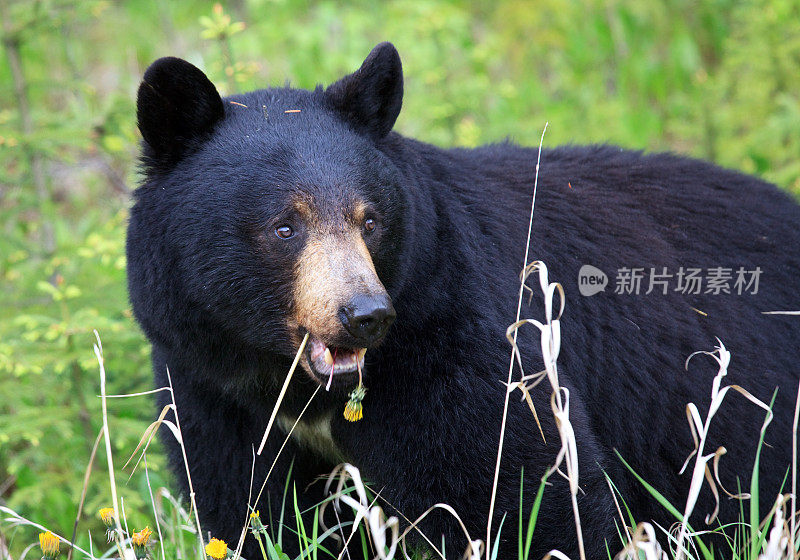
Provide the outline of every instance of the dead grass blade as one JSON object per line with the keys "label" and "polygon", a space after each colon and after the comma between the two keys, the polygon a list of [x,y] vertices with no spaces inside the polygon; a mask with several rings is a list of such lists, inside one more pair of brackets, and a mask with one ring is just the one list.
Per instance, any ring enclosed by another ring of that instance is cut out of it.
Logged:
{"label": "dead grass blade", "polygon": [[172,403],[171,404],[175,419],[173,434],[175,434],[180,447],[189,489],[189,494],[191,507],[197,527],[197,534],[200,544],[201,551],[205,545],[198,511],[196,504],[196,496],[188,464],[188,460],[182,435],[177,407],[174,394],[174,388],[171,379],[171,374],[167,366],[166,371]]}
{"label": "dead grass blade", "polygon": [[[250,518],[249,513],[255,510],[266,486],[270,476],[278,460],[296,427],[299,423],[307,409],[322,387],[318,385],[314,392],[309,399],[295,421],[292,427],[286,435],[282,444],[275,456],[256,497],[252,503],[248,503],[247,519],[241,533],[237,548],[232,559],[236,560],[240,557],[247,531],[250,525]],[[279,407],[280,402],[277,402],[273,411],[273,416]]]}
{"label": "dead grass blade", "polygon": [[522,400],[526,401],[533,415],[543,441],[546,445],[547,441],[544,433],[536,410],[531,397],[530,391],[546,378],[546,370],[530,375],[523,375],[519,381],[507,387],[508,393],[518,389],[522,392]]}
{"label": "dead grass blade", "polygon": [[[340,509],[342,503],[352,508],[355,513],[355,518],[349,535],[337,560],[341,560],[347,549],[347,545],[356,533],[361,522],[365,521],[368,534],[376,552],[376,559],[383,560],[389,560],[393,559],[400,541],[399,534],[399,519],[394,516],[386,518],[381,507],[376,504],[378,497],[371,501],[367,497],[366,490],[358,468],[347,463],[339,465],[329,476],[324,491],[326,495],[330,494],[332,485],[336,480],[336,489],[331,500],[326,500],[319,509],[319,518],[322,519],[327,506],[332,503],[336,511]],[[343,490],[348,482],[352,483],[357,500]]]}
{"label": "dead grass blade", "polygon": [[[104,437],[113,508],[115,512],[120,513],[119,501],[116,488],[113,456],[111,448],[110,435],[108,424],[108,417],[106,393],[106,375],[102,350],[102,344],[98,333],[95,329],[96,344],[94,346],[94,352],[99,365],[103,430]],[[134,553],[126,548],[122,538],[119,538],[123,533],[120,523],[119,515],[115,515],[114,518],[116,526],[117,542],[121,557],[127,557],[128,553]]]}
{"label": "dead grass blade", "polygon": [[800,311],[770,311],[766,312],[761,312],[762,314],[769,315],[785,315],[796,316],[800,315]]}
{"label": "dead grass blade", "polygon": [[[446,511],[455,518],[463,532],[468,542],[465,552],[462,557],[463,560],[480,560],[486,550],[490,553],[490,547],[486,547],[484,542],[480,539],[472,539],[462,520],[456,511],[449,505],[445,503],[437,503],[430,507],[422,514],[401,534],[400,539],[404,542],[408,534],[413,530],[418,530],[417,525],[423,521],[430,513],[438,509]],[[442,552],[437,549],[436,550],[440,558],[444,558]],[[403,547],[404,554],[407,560],[411,559],[410,558]]]}
{"label": "dead grass blade", "polygon": [[[726,452],[724,447],[718,448],[714,453],[704,454],[710,423],[722,404],[727,393],[731,390],[736,391],[754,404],[766,411],[766,417],[761,429],[762,437],[773,416],[769,406],[738,385],[721,386],[722,380],[726,376],[731,356],[721,341],[717,339],[718,345],[713,352],[701,351],[693,353],[687,358],[685,366],[687,370],[691,359],[698,354],[704,354],[713,358],[718,363],[718,371],[712,383],[711,403],[705,420],[702,419],[695,403],[687,403],[686,413],[695,448],[690,454],[680,472],[683,473],[693,457],[694,462],[689,491],[677,540],[676,560],[682,560],[687,553],[684,544],[688,531],[688,521],[694,509],[705,477],[715,499],[715,510],[705,518],[708,525],[714,521],[719,510],[719,496],[718,487],[731,497],[738,498],[746,498],[747,494],[734,495],[724,489],[719,479],[718,466],[719,460]],[[713,476],[707,464],[713,457]]]}
{"label": "dead grass blade", "polygon": [[77,530],[85,501],[88,484],[99,444],[103,436],[103,429],[101,429],[98,434],[94,443],[93,446],[84,476],[83,484],[78,509],[73,527],[73,531],[70,541],[70,546],[67,555],[67,560],[71,560],[75,539],[77,534]]}
{"label": "dead grass blade", "polygon": [[163,537],[159,517],[159,513],[157,509],[149,477],[149,471],[146,456],[146,450],[143,454],[146,481],[151,502],[151,506],[153,509],[154,520],[157,530],[162,557],[162,560],[166,560]]}
{"label": "dead grass blade", "polygon": [[[561,441],[561,446],[549,474],[556,472],[566,479],[569,484],[580,559],[585,560],[585,551],[577,499],[579,472],[576,437],[569,416],[569,390],[560,386],[557,363],[561,345],[560,319],[565,306],[565,296],[562,285],[555,283],[550,283],[547,268],[543,262],[535,261],[526,267],[522,278],[524,284],[530,274],[538,272],[539,285],[544,296],[545,318],[544,323],[534,319],[519,320],[507,328],[506,336],[512,346],[512,362],[515,358],[525,380],[526,379],[517,342],[517,332],[523,325],[530,324],[536,327],[540,333],[540,343],[545,370],[545,375],[535,374],[531,385],[519,384],[513,386],[523,389],[523,394],[527,394],[529,406],[533,404],[529,394],[530,389],[546,378],[551,385],[551,409]],[[551,551],[552,556],[558,558],[563,554],[557,551]],[[558,305],[554,306],[554,298],[556,294],[560,295]],[[561,470],[561,464],[566,464],[566,473]]]}
{"label": "dead grass blade", "polygon": [[624,548],[615,556],[615,560],[668,560],[667,554],[663,551],[656,538],[656,533],[655,529],[649,522],[640,523]]}
{"label": "dead grass blade", "polygon": [[604,473],[606,481],[608,486],[617,511],[619,517],[625,532],[625,536],[628,542],[630,542],[632,538],[632,533],[631,535],[630,529],[621,509],[616,493],[615,489],[608,475]]}
{"label": "dead grass blade", "polygon": [[182,436],[175,424],[165,419],[166,414],[171,410],[175,409],[174,405],[170,403],[164,406],[157,420],[151,423],[145,430],[137,446],[122,468],[125,469],[133,458],[137,455],[138,451],[142,448],[142,453],[133,468],[129,480],[133,475],[147,450],[152,439],[159,427],[163,424],[168,426],[179,444],[183,444]]}
{"label": "dead grass blade", "polygon": [[289,370],[273,410],[263,437],[256,454],[260,456],[266,443],[267,439],[272,427],[281,403],[284,397],[295,370],[298,364],[308,340],[310,333],[306,333],[302,341],[291,366]]}
{"label": "dead grass blade", "polygon": [[[503,410],[493,484],[491,493],[487,523],[486,543],[491,543],[491,533],[502,455],[510,394],[506,391]],[[534,215],[543,140],[548,124],[545,123],[540,140],[537,159],[528,228],[523,265],[523,272],[527,269],[530,247],[533,219]],[[515,322],[519,322],[525,286],[524,275],[519,291]],[[514,364],[514,350],[512,350],[506,385],[508,388],[512,383],[512,379]],[[486,560],[490,560],[490,546],[486,546]],[[514,344],[516,344],[516,332],[514,332]]]}
{"label": "dead grass blade", "polygon": [[773,524],[758,560],[790,560],[794,558],[793,549],[789,548],[792,541],[790,526],[786,519],[786,515],[785,508],[788,501],[787,496],[779,495],[772,509],[773,515]]}

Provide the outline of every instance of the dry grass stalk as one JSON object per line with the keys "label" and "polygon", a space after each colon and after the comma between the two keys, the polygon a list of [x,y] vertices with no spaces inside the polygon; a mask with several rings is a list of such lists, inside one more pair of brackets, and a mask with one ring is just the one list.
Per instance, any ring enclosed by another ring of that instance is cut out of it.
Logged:
{"label": "dry grass stalk", "polygon": [[[688,371],[688,363],[695,355],[702,354],[710,356],[716,361],[719,367],[712,384],[711,401],[705,422],[701,418],[695,403],[686,404],[686,412],[695,447],[688,457],[680,472],[684,472],[694,456],[695,460],[689,491],[677,540],[676,560],[681,560],[686,554],[684,543],[687,536],[689,518],[693,513],[703,482],[703,478],[707,480],[716,502],[714,511],[705,518],[708,525],[713,522],[719,512],[719,495],[717,484],[728,496],[736,498],[749,498],[747,494],[734,495],[725,490],[719,479],[718,466],[720,458],[726,453],[725,447],[720,447],[713,453],[703,455],[711,421],[721,405],[726,395],[731,389],[741,394],[750,401],[766,411],[766,417],[761,429],[762,436],[772,419],[772,413],[768,405],[737,384],[721,387],[722,378],[726,377],[731,355],[718,338],[718,345],[713,352],[703,351],[695,352],[687,358],[685,366]],[[713,458],[713,476],[707,463]]]}
{"label": "dry grass stalk", "polygon": [[[275,456],[256,497],[254,501],[248,503],[247,517],[234,555],[233,560],[240,558],[241,552],[247,532],[250,526],[250,512],[255,510],[264,491],[271,474],[280,456],[307,409],[321,388],[320,385],[314,391],[295,421],[292,427],[286,435],[282,444]],[[273,416],[277,412],[280,402],[277,402],[273,411]],[[252,495],[252,483],[253,473],[251,470],[251,487],[250,492]],[[304,347],[301,345],[298,355],[299,357]]]}
{"label": "dry grass stalk", "polygon": [[[449,513],[458,523],[465,536],[468,543],[462,558],[466,560],[481,560],[484,554],[485,546],[481,539],[472,539],[462,520],[458,514],[450,505],[443,503],[434,504],[412,522],[403,516],[409,525],[399,534],[399,519],[393,516],[385,519],[383,511],[376,503],[379,499],[392,506],[378,494],[371,502],[367,497],[366,488],[356,467],[349,464],[341,464],[330,474],[324,491],[334,499],[325,501],[320,508],[319,515],[320,520],[324,518],[324,513],[329,503],[333,503],[335,511],[339,511],[342,503],[351,507],[356,515],[350,534],[344,540],[344,548],[339,556],[340,560],[346,552],[346,548],[352,538],[356,533],[359,523],[366,520],[367,535],[377,551],[375,558],[379,560],[393,560],[399,548],[406,560],[411,560],[417,556],[409,556],[406,540],[409,534],[416,530],[428,544],[435,557],[445,559],[444,555],[425,534],[421,532],[418,526],[432,511],[443,510]],[[348,494],[347,483],[352,482],[354,492],[357,499]],[[335,492],[330,493],[335,481]]]}
{"label": "dry grass stalk", "polygon": [[137,469],[139,464],[144,457],[147,450],[154,436],[162,424],[167,426],[173,434],[177,441],[182,442],[182,437],[176,425],[172,422],[165,419],[168,412],[176,408],[174,404],[167,404],[162,409],[157,420],[151,423],[144,431],[137,446],[131,454],[131,455],[122,468],[125,469],[133,458],[136,456],[140,449],[142,451],[129,476],[128,482]]}
{"label": "dry grass stalk", "polygon": [[75,541],[79,522],[82,513],[89,481],[99,444],[103,437],[104,429],[101,429],[98,434],[94,442],[93,446],[84,476],[83,484],[78,509],[73,526],[73,530],[67,555],[67,560],[71,560],[73,551],[72,545]]}
{"label": "dry grass stalk", "polygon": [[155,523],[157,530],[158,538],[161,551],[162,559],[166,560],[166,556],[164,546],[164,541],[159,518],[158,510],[157,510],[152,488],[150,481],[146,455],[144,455],[144,466],[146,481],[154,517]]}
{"label": "dry grass stalk", "polygon": [[773,508],[774,514],[772,528],[760,554],[757,560],[789,560],[795,558],[789,543],[793,542],[791,530],[785,514],[785,507],[790,500],[785,495],[779,495]]}
{"label": "dry grass stalk", "polygon": [[306,333],[302,341],[287,375],[273,410],[263,437],[257,452],[257,455],[261,455],[272,427],[281,403],[284,397],[299,361],[309,338],[309,333]]}
{"label": "dry grass stalk", "polygon": [[623,514],[613,485],[610,479],[606,473],[606,481],[608,486],[617,511],[617,513],[621,521],[625,534],[626,542],[630,542],[633,538],[628,525]]}
{"label": "dry grass stalk", "polygon": [[[103,430],[109,476],[113,507],[115,512],[120,512],[119,502],[117,494],[115,479],[113,456],[111,448],[110,435],[108,424],[108,418],[106,392],[106,375],[104,367],[104,361],[102,349],[102,344],[98,332],[94,330],[96,342],[93,347],[95,355],[99,365]],[[116,526],[116,542],[120,553],[120,557],[125,558],[127,553],[132,553],[132,551],[127,550],[121,536],[123,533],[120,523],[120,515],[115,515],[114,518]]]}
{"label": "dry grass stalk", "polygon": [[[507,419],[509,399],[509,393],[507,392],[504,399],[504,405],[500,431],[494,477],[489,507],[489,512],[487,522],[486,543],[492,543],[491,533],[500,469]],[[537,189],[543,139],[549,123],[545,123],[540,140],[536,167],[526,243],[523,264],[523,271],[528,267],[528,262]],[[525,287],[525,282],[523,278],[520,285],[515,322],[519,321]],[[507,386],[511,386],[514,364],[514,352],[512,351],[507,378]],[[490,560],[490,547],[486,546],[486,560]],[[516,330],[513,336],[513,344],[516,344]]]}
{"label": "dry grass stalk", "polygon": [[639,524],[622,551],[615,556],[615,560],[668,560],[667,554],[663,551],[656,538],[656,533],[655,528],[649,523],[645,522]]}
{"label": "dry grass stalk", "polygon": [[[576,437],[569,418],[569,389],[560,386],[558,375],[557,361],[561,344],[560,317],[564,310],[565,300],[563,288],[559,283],[549,283],[547,267],[543,262],[535,261],[526,267],[523,276],[523,285],[532,272],[538,272],[539,286],[544,295],[545,313],[545,323],[532,319],[520,320],[508,327],[506,335],[513,348],[512,357],[515,357],[522,374],[522,379],[526,379],[516,338],[516,332],[522,325],[529,324],[534,325],[540,332],[541,349],[545,369],[544,374],[534,374],[532,384],[526,385],[521,382],[513,385],[509,384],[509,391],[519,387],[532,407],[529,391],[546,377],[551,386],[551,410],[554,416],[561,441],[561,447],[549,474],[556,472],[568,480],[569,484],[580,558],[585,560],[585,552],[577,499],[579,472]],[[554,315],[554,297],[557,291],[559,295],[559,311]],[[555,550],[550,553],[559,559],[563,554]],[[566,465],[566,474],[561,469],[562,463]]]}
{"label": "dry grass stalk", "polygon": [[[336,486],[332,502],[336,511],[340,510],[342,503],[351,507],[356,515],[350,533],[338,558],[341,560],[347,549],[347,545],[357,531],[360,523],[364,521],[376,553],[375,558],[381,560],[389,560],[393,559],[400,541],[399,534],[399,521],[397,517],[391,515],[387,520],[381,507],[374,503],[378,500],[369,501],[364,484],[360,475],[360,471],[354,466],[346,463],[340,465],[329,475],[325,488],[325,494],[329,494],[335,480]],[[352,483],[357,499],[344,492],[346,483]],[[326,500],[320,508],[318,518],[323,519],[325,509],[330,502]]]}
{"label": "dry grass stalk", "polygon": [[762,312],[762,314],[769,315],[783,315],[796,316],[800,315],[800,311],[770,311],[766,312]]}
{"label": "dry grass stalk", "polygon": [[[490,554],[490,547],[486,547],[484,543],[481,539],[472,539],[466,527],[458,514],[450,505],[443,503],[437,503],[430,507],[424,512],[412,523],[404,531],[400,536],[401,541],[403,545],[402,549],[406,560],[412,560],[406,552],[405,541],[408,534],[413,530],[420,531],[417,527],[430,513],[438,509],[446,511],[455,518],[463,532],[468,542],[467,547],[462,557],[465,560],[481,560],[485,550],[489,550]],[[433,548],[440,558],[445,559],[444,554],[434,546]]]}
{"label": "dry grass stalk", "polygon": [[[167,368],[169,386],[143,392],[118,395],[104,395],[104,370],[102,361],[102,348],[100,345],[98,358],[101,369],[101,395],[104,399],[104,418],[105,416],[105,398],[125,398],[153,394],[163,391],[169,392],[172,402],[164,406],[157,420],[148,425],[141,437],[139,442],[129,458],[123,466],[123,470],[141,450],[139,457],[134,465],[128,480],[133,476],[140,462],[144,459],[147,484],[155,517],[155,521],[162,550],[162,558],[164,555],[163,538],[158,517],[158,512],[149,479],[149,473],[147,468],[146,453],[153,438],[161,425],[166,425],[170,430],[181,448],[184,465],[190,490],[190,496],[191,510],[194,514],[196,527],[192,528],[200,538],[200,549],[204,545],[198,511],[196,505],[195,495],[191,478],[176,406],[170,372]],[[115,517],[118,531],[117,535],[128,534],[127,525],[123,534],[118,517]],[[173,411],[175,418],[174,423],[165,418],[169,411]],[[112,495],[117,492],[112,478]],[[96,356],[98,353],[98,348],[96,344],[95,349]],[[95,331],[99,346],[100,342],[99,337]],[[104,424],[104,430],[107,430],[107,424]],[[115,505],[115,511],[121,511]],[[124,506],[121,513],[124,517]]]}

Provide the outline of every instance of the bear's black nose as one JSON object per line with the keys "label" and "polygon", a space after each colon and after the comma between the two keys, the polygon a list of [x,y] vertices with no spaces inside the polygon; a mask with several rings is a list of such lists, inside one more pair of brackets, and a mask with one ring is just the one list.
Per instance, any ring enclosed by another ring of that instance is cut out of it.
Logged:
{"label": "bear's black nose", "polygon": [[395,319],[396,314],[388,295],[371,296],[367,295],[356,295],[348,304],[339,310],[339,318],[348,333],[366,346],[382,337]]}

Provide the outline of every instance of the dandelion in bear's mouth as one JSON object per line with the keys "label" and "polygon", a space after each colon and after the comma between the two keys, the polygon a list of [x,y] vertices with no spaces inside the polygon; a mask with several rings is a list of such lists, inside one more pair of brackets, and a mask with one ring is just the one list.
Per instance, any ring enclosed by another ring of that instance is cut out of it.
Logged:
{"label": "dandelion in bear's mouth", "polygon": [[147,546],[153,531],[147,526],[139,532],[134,532],[131,539],[137,560],[143,560],[147,555]]}
{"label": "dandelion in bear's mouth", "polygon": [[43,556],[43,560],[54,560],[59,554],[60,550],[60,541],[58,537],[51,532],[47,531],[39,534],[39,541]]}
{"label": "dandelion in bear's mouth", "polygon": [[208,556],[215,560],[221,560],[227,556],[228,550],[226,542],[216,538],[212,538],[206,546],[205,551]]}
{"label": "dandelion in bear's mouth", "polygon": [[350,422],[355,422],[361,420],[363,417],[363,409],[362,402],[366,393],[366,389],[360,381],[359,384],[350,394],[343,413],[345,419]]}
{"label": "dandelion in bear's mouth", "polygon": [[366,393],[366,388],[363,384],[363,376],[360,363],[357,363],[359,378],[359,382],[357,386],[349,395],[349,399],[345,406],[343,414],[344,418],[350,422],[355,422],[361,420],[363,417],[363,409],[362,402]]}

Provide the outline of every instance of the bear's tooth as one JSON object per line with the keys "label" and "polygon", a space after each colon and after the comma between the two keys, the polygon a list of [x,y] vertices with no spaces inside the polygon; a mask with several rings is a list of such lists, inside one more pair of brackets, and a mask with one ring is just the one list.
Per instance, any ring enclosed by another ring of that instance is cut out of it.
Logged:
{"label": "bear's tooth", "polygon": [[367,350],[366,348],[362,348],[357,351],[357,357],[358,361],[362,361],[363,360]]}
{"label": "bear's tooth", "polygon": [[324,360],[326,364],[331,365],[335,362],[329,348],[326,347],[324,354]]}

